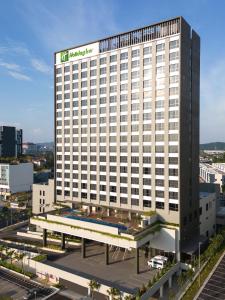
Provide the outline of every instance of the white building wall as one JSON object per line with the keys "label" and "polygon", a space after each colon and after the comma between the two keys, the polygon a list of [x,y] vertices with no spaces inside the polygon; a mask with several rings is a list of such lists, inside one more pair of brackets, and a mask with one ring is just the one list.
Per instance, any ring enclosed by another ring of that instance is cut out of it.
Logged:
{"label": "white building wall", "polygon": [[54,208],[54,180],[52,179],[51,178],[48,182],[48,184],[33,184],[33,188],[32,207],[32,211],[34,214],[38,214],[48,212],[53,210]]}
{"label": "white building wall", "polygon": [[30,191],[32,190],[33,178],[33,164],[31,163],[21,163],[23,164],[15,165],[10,165],[9,168],[9,188],[11,192],[12,193],[28,191]]}
{"label": "white building wall", "polygon": [[215,234],[216,228],[216,193],[211,193],[203,192],[201,193],[200,194],[200,234],[207,237],[210,237]]}

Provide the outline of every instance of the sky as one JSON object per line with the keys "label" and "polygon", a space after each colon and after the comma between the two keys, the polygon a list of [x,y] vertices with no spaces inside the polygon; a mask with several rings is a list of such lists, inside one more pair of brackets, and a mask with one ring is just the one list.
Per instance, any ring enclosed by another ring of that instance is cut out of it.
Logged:
{"label": "sky", "polygon": [[11,125],[24,129],[24,141],[37,142],[47,142],[53,140],[53,120],[54,114],[53,105],[54,101],[53,70],[53,53],[59,50],[106,37],[111,35],[130,30],[181,15],[197,31],[201,38],[201,74],[200,139],[201,143],[220,141],[225,142],[225,36],[225,0],[219,0],[128,0],[6,0],[2,0],[0,10],[0,125]]}

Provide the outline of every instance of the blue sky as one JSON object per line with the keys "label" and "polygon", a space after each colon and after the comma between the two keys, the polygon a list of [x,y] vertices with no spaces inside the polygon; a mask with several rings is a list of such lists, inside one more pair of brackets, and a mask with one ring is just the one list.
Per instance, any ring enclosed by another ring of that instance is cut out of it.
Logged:
{"label": "blue sky", "polygon": [[116,33],[125,31],[177,16],[182,15],[201,36],[201,120],[200,129],[201,142],[218,141],[225,141],[225,37],[224,33],[225,27],[225,1],[221,0],[153,0],[62,0],[10,0],[1,2],[0,20],[0,124],[14,125],[24,129],[24,141],[40,142],[53,140],[53,53],[58,50],[107,36]]}

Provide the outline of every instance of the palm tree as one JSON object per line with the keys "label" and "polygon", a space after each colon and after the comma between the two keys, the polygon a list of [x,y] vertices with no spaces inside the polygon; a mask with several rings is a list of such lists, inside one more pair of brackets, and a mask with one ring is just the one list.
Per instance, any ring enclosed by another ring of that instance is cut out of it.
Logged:
{"label": "palm tree", "polygon": [[134,298],[134,296],[130,295],[126,295],[124,298],[124,300],[133,300]]}
{"label": "palm tree", "polygon": [[90,280],[89,285],[89,287],[91,292],[91,296],[93,299],[93,294],[94,290],[98,290],[97,291],[100,289],[101,284],[97,282],[94,280]]}
{"label": "palm tree", "polygon": [[107,290],[108,296],[109,294],[110,299],[115,300],[120,299],[121,297],[121,293],[119,289],[117,288],[112,288],[114,287],[110,288],[111,289]]}
{"label": "palm tree", "polygon": [[2,244],[0,246],[0,257],[2,261],[3,259],[3,252],[6,251],[7,248],[8,247]]}
{"label": "palm tree", "polygon": [[6,250],[6,254],[7,258],[11,259],[10,260],[11,265],[12,263],[13,255],[15,254],[15,250],[9,248],[7,249]]}

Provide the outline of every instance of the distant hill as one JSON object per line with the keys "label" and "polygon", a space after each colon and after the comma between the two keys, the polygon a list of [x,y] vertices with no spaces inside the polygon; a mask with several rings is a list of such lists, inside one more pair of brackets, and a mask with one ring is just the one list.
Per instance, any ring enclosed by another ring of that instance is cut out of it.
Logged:
{"label": "distant hill", "polygon": [[200,144],[200,150],[225,150],[225,142],[214,142],[210,143]]}

